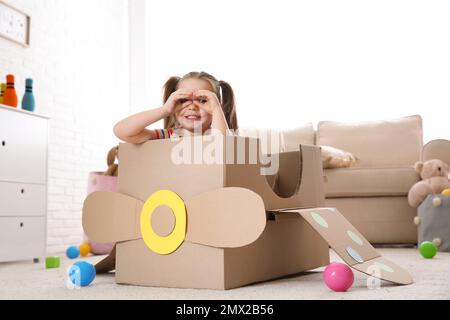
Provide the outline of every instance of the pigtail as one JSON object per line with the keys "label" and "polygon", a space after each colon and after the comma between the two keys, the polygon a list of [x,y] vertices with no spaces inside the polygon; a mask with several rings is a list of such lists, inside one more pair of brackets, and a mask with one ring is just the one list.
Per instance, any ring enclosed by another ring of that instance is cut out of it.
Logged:
{"label": "pigtail", "polygon": [[238,130],[238,124],[236,111],[235,98],[233,90],[231,86],[227,82],[223,81],[219,81],[219,85],[222,91],[221,98],[222,108],[227,122],[230,130]]}
{"label": "pigtail", "polygon": [[[165,104],[171,95],[171,94],[177,90],[178,85],[181,78],[176,76],[174,76],[169,79],[168,79],[163,88],[164,91],[163,96],[163,103]],[[170,116],[164,119],[164,127],[165,129],[169,129],[175,127],[176,123],[176,119],[175,119],[174,115],[170,115]]]}

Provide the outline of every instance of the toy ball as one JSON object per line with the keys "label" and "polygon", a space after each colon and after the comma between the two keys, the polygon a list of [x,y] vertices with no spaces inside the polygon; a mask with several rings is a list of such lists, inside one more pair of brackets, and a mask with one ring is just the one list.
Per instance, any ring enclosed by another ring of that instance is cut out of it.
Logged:
{"label": "toy ball", "polygon": [[428,241],[425,241],[421,243],[419,247],[419,251],[422,256],[427,259],[431,259],[432,258],[436,255],[437,251],[437,249],[436,245],[432,242]]}
{"label": "toy ball", "polygon": [[94,265],[88,262],[84,261],[79,261],[70,267],[68,274],[70,281],[75,285],[79,287],[85,287],[92,283],[96,275],[96,271]]}
{"label": "toy ball", "polygon": [[340,263],[332,263],[326,267],[323,275],[324,281],[328,287],[332,290],[336,292],[344,292],[348,290],[353,284],[354,280],[354,275],[352,271],[346,264]]}
{"label": "toy ball", "polygon": [[442,204],[442,200],[438,197],[435,197],[435,199],[434,197],[432,201],[433,205],[433,206],[438,207]]}
{"label": "toy ball", "polygon": [[450,189],[447,189],[443,190],[441,194],[445,196],[450,196]]}
{"label": "toy ball", "polygon": [[80,254],[80,250],[75,246],[71,246],[66,250],[66,254],[69,259],[77,259]]}
{"label": "toy ball", "polygon": [[86,257],[91,251],[91,248],[89,244],[85,243],[83,243],[83,244],[79,246],[79,250],[80,254],[82,257]]}

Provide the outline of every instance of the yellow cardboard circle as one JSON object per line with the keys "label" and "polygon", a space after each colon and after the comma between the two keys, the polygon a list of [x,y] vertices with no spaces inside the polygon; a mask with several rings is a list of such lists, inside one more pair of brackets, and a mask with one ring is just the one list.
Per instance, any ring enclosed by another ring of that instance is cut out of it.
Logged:
{"label": "yellow cardboard circle", "polygon": [[[187,221],[186,210],[184,202],[177,194],[169,190],[160,190],[151,195],[146,201],[141,211],[140,220],[141,234],[146,245],[153,251],[159,254],[164,255],[170,254],[177,250],[179,246],[185,241]],[[175,217],[175,226],[171,234],[166,237],[162,237],[155,233],[151,225],[151,218],[156,208],[165,205],[172,210]]]}

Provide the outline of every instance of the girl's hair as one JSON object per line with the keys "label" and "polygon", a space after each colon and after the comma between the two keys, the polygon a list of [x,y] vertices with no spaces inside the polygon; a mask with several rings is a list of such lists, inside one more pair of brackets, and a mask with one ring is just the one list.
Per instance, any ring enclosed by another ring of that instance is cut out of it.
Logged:
{"label": "girl's hair", "polygon": [[[172,93],[178,90],[179,83],[183,80],[191,78],[204,80],[208,81],[211,85],[221,104],[229,129],[237,131],[238,127],[234,94],[231,86],[226,81],[219,81],[213,76],[205,72],[190,72],[181,78],[179,77],[172,77],[165,83],[164,88],[163,102],[166,103]],[[164,120],[164,125],[165,129],[173,128],[176,124],[175,116],[173,114]]]}

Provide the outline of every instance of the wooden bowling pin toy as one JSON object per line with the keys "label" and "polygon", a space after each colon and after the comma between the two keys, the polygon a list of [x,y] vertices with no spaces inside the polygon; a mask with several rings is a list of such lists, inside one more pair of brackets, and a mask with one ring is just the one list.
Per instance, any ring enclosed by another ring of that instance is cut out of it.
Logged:
{"label": "wooden bowling pin toy", "polygon": [[16,108],[17,108],[18,102],[17,95],[15,90],[14,81],[14,76],[12,75],[7,75],[7,81],[6,88],[3,100],[3,104],[6,105]]}
{"label": "wooden bowling pin toy", "polygon": [[6,83],[1,83],[0,86],[0,104],[3,104],[5,89],[6,91]]}
{"label": "wooden bowling pin toy", "polygon": [[35,101],[33,93],[33,80],[31,79],[26,79],[26,90],[22,100],[22,109],[27,111],[34,112],[35,108]]}

